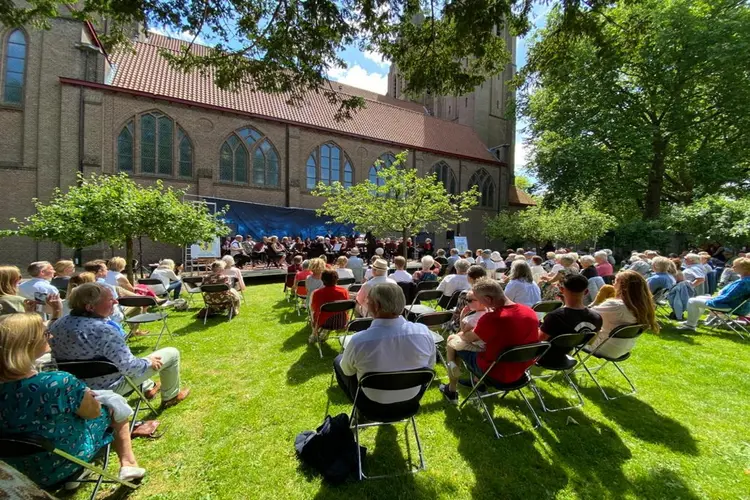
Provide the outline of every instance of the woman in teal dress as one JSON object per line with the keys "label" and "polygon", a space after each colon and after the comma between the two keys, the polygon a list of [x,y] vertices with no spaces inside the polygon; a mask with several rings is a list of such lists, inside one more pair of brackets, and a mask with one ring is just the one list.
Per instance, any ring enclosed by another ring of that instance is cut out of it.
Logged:
{"label": "woman in teal dress", "polygon": [[[101,448],[112,441],[120,460],[120,478],[129,481],[143,477],[146,471],[138,466],[132,450],[127,419],[120,423],[112,421],[108,410],[100,405],[86,385],[69,373],[59,371],[40,373],[34,367],[35,359],[50,351],[41,316],[31,313],[18,313],[0,317],[0,421],[2,425],[0,432],[3,436],[29,434],[50,440],[58,448],[85,461],[90,461]],[[55,485],[73,477],[82,468],[55,454],[43,452],[29,456],[4,460],[42,487]]]}

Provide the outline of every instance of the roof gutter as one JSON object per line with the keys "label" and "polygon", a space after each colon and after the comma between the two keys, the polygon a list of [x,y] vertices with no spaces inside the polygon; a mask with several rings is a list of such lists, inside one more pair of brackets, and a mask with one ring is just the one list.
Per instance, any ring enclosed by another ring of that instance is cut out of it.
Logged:
{"label": "roof gutter", "polygon": [[289,120],[218,106],[167,96],[115,86],[63,77],[59,77],[60,84],[86,87],[106,91],[156,99],[178,104],[234,114],[269,121],[287,124],[308,129],[324,131],[331,134],[342,136],[351,137],[396,147],[432,153],[438,155],[453,157],[499,167],[508,165],[506,163],[487,158],[480,158],[405,144],[392,141],[387,141],[353,133],[349,133],[327,128]]}

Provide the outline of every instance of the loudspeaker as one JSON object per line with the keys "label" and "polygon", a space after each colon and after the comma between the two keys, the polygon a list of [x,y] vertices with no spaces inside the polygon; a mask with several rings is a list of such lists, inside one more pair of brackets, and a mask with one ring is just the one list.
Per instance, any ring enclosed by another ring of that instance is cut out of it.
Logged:
{"label": "loudspeaker", "polygon": [[453,240],[455,236],[455,231],[453,230],[450,230],[446,231],[446,239],[449,240]]}

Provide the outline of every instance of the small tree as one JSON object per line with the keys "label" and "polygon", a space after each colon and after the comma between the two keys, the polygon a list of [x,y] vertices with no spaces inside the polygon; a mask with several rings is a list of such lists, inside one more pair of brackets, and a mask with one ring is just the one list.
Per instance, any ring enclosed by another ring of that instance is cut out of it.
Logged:
{"label": "small tree", "polygon": [[160,180],[153,186],[136,185],[125,173],[114,176],[93,175],[89,178],[79,177],[80,184],[64,192],[57,188],[48,204],[34,199],[36,213],[22,221],[10,219],[19,226],[17,230],[4,233],[30,237],[37,240],[51,240],[72,248],[81,248],[104,242],[113,247],[125,247],[128,264],[128,278],[133,282],[133,241],[143,235],[155,241],[178,245],[209,241],[229,232],[221,218],[225,212],[210,214],[205,204],[181,201],[186,191],[166,188]]}
{"label": "small tree", "polygon": [[685,233],[690,236],[695,244],[714,242],[741,244],[750,240],[750,196],[735,198],[724,196],[706,196],[692,204],[676,208],[671,215],[671,227]]}
{"label": "small tree", "polygon": [[[412,234],[430,229],[435,230],[444,229],[467,220],[464,214],[478,203],[479,193],[475,185],[470,190],[457,195],[450,195],[433,174],[423,177],[419,176],[415,169],[401,167],[406,163],[407,152],[401,152],[391,166],[385,168],[379,163],[378,186],[368,180],[347,188],[335,181],[331,186],[320,183],[313,194],[327,199],[317,213],[331,217],[335,222],[353,224],[357,230],[374,232],[379,234],[390,233],[400,233],[405,241]],[[406,256],[406,245],[404,245],[404,256]]]}

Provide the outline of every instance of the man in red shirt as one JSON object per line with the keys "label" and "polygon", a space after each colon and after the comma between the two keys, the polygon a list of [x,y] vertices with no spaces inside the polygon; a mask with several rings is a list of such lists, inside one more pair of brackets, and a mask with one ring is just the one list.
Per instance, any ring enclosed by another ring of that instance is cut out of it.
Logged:
{"label": "man in red shirt", "polygon": [[[494,280],[483,278],[476,282],[473,288],[474,297],[491,310],[481,317],[473,331],[464,332],[463,337],[466,342],[482,341],[485,345],[485,350],[480,352],[466,351],[456,351],[457,356],[461,358],[476,378],[480,377],[496,359],[501,352],[510,347],[539,342],[539,322],[535,312],[529,307],[507,299],[500,284]],[[497,363],[487,377],[502,384],[510,384],[520,379],[525,371],[534,361],[522,363]],[[450,403],[458,403],[457,382],[471,387],[471,382],[467,380],[458,381],[457,374],[449,370],[449,384],[440,384],[440,390]]]}
{"label": "man in red shirt", "polygon": [[[342,329],[346,326],[347,320],[347,312],[339,313],[321,312],[321,308],[324,304],[340,300],[349,300],[348,289],[337,286],[338,274],[335,270],[324,270],[320,276],[324,286],[314,291],[312,295],[312,300],[311,307],[313,328],[316,333],[319,328],[330,330]],[[313,334],[313,342],[315,339]]]}

